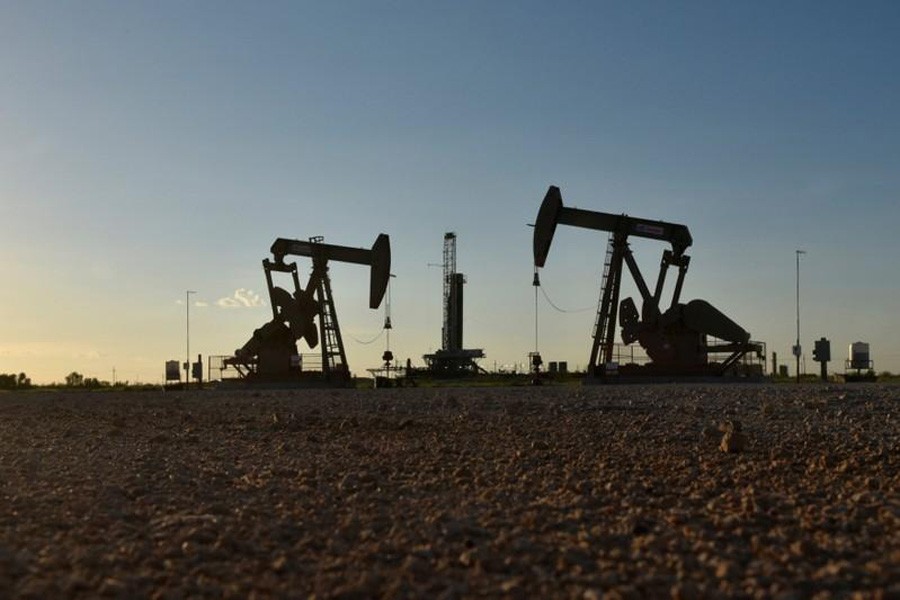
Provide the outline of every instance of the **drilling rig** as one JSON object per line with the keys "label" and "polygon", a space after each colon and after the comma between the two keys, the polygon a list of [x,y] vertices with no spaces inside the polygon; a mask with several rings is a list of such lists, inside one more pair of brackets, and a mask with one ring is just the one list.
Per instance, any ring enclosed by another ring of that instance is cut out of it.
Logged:
{"label": "drilling rig", "polygon": [[[378,309],[384,296],[390,275],[391,252],[389,236],[381,233],[370,250],[325,244],[323,237],[312,237],[307,241],[277,238],[270,248],[273,260],[265,258],[262,262],[266,278],[273,318],[254,332],[251,338],[231,357],[225,359],[224,364],[237,370],[241,378],[250,383],[290,383],[339,387],[353,385],[336,312],[328,270],[329,261],[334,261],[366,265],[370,267],[369,308]],[[306,285],[301,285],[296,262],[284,262],[289,254],[312,258],[312,270]],[[311,350],[318,345],[321,351],[306,366],[297,348],[297,342],[302,339]],[[290,275],[293,285],[293,293],[273,284],[273,272]]]}
{"label": "drilling rig", "polygon": [[[667,378],[755,374],[756,369],[742,369],[741,360],[751,352],[764,361],[765,349],[763,343],[751,341],[750,334],[705,300],[697,299],[681,304],[680,297],[690,258],[685,253],[693,241],[688,228],[679,224],[565,207],[558,187],[550,186],[540,207],[533,234],[533,253],[535,269],[544,267],[557,224],[608,232],[609,236],[602,277],[600,298],[592,335],[593,340],[588,365],[588,378],[602,381],[618,379],[622,376],[663,377]],[[655,286],[651,292],[634,258],[628,242],[630,236],[666,241],[672,248],[664,250]],[[650,363],[619,365],[614,354],[616,317],[620,324],[622,341],[626,346],[638,342],[650,359]],[[641,297],[641,311],[630,296],[620,301],[623,265],[628,269]],[[660,308],[668,267],[676,267],[678,272],[669,307]]]}
{"label": "drilling rig", "polygon": [[433,376],[443,377],[475,374],[483,370],[475,360],[485,357],[482,349],[464,349],[463,344],[463,287],[466,282],[465,275],[456,271],[456,233],[448,232],[444,235],[443,258],[443,309],[442,348],[431,354],[424,355],[428,370]]}

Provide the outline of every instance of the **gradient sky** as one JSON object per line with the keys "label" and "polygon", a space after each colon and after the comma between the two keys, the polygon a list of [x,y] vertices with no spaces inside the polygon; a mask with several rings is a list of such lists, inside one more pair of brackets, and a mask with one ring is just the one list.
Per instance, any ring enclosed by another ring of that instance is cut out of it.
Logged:
{"label": "gradient sky", "polygon": [[[560,185],[566,205],[684,223],[695,238],[683,298],[706,298],[788,362],[795,333],[795,250],[801,247],[801,310],[804,350],[821,335],[832,339],[833,369],[842,370],[849,342],[868,341],[877,370],[900,371],[900,52],[900,4],[893,2],[227,2],[30,2],[6,3],[0,30],[0,372],[26,372],[37,382],[61,381],[72,370],[103,379],[159,382],[165,359],[185,357],[185,290],[192,289],[191,352],[206,355],[233,353],[270,316],[261,262],[274,238],[322,235],[331,243],[369,248],[379,232],[390,233],[393,251],[392,350],[421,364],[421,355],[440,346],[441,292],[440,251],[445,230],[458,233],[458,268],[467,275],[465,346],[485,348],[485,366],[524,362],[535,341],[530,227],[548,185]],[[586,364],[606,242],[602,233],[560,227],[542,277],[546,292],[559,307],[591,310],[562,314],[540,301],[540,349],[545,359]],[[367,268],[335,264],[332,282],[351,367],[357,374],[379,363],[384,344],[357,344],[379,333],[384,314],[367,308]],[[646,276],[654,280],[663,244],[641,240],[633,245]]]}

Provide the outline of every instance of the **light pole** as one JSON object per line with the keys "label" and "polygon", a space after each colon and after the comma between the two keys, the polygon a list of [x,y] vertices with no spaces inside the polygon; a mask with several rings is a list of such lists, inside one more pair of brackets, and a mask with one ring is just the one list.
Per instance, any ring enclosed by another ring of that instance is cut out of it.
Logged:
{"label": "light pole", "polygon": [[797,333],[796,344],[794,349],[794,353],[796,358],[796,379],[799,384],[800,381],[800,361],[801,355],[800,332],[800,258],[801,254],[805,254],[805,251],[799,249],[795,251],[796,253],[796,313]]}
{"label": "light pole", "polygon": [[196,293],[195,291],[187,290],[186,293],[186,359],[185,368],[186,372],[185,389],[188,389],[190,380],[191,373],[190,350],[190,295]]}

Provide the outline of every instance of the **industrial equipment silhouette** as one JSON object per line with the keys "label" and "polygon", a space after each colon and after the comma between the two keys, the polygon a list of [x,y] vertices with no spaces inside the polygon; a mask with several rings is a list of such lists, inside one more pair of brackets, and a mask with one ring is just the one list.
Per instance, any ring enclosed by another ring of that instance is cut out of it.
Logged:
{"label": "industrial equipment silhouette", "polygon": [[[707,302],[699,299],[684,303],[679,302],[683,284],[690,260],[685,252],[692,243],[690,232],[685,225],[564,207],[559,188],[552,185],[548,190],[539,211],[533,234],[533,254],[535,267],[544,267],[557,224],[610,232],[601,285],[601,294],[592,335],[593,339],[588,366],[588,376],[603,380],[618,375],[675,376],[720,375],[736,371],[735,367],[747,353],[754,352],[764,360],[764,349],[761,343],[751,341],[749,333]],[[637,265],[628,243],[629,235],[669,242],[673,249],[664,250],[655,288],[651,293]],[[626,346],[637,341],[652,361],[645,365],[618,365],[613,353],[616,317],[620,323],[622,340]],[[640,313],[631,297],[619,301],[623,262],[627,267],[641,296],[642,304]],[[671,265],[679,269],[670,305],[664,311],[660,304],[667,271]],[[721,362],[709,359],[723,354]],[[717,338],[717,342],[710,342],[708,338]]]}
{"label": "industrial equipment silhouette", "polygon": [[867,342],[857,341],[849,345],[848,352],[848,358],[845,362],[845,371],[842,379],[847,382],[876,381],[877,377],[874,370],[874,363],[870,355],[870,346]]}
{"label": "industrial equipment silhouette", "polygon": [[437,376],[449,376],[473,374],[483,370],[475,361],[484,357],[483,349],[464,349],[463,344],[463,287],[466,282],[465,275],[456,271],[456,233],[448,232],[444,235],[443,258],[443,311],[442,348],[431,354],[424,355],[428,371]]}
{"label": "industrial equipment silhouette", "polygon": [[[270,247],[274,260],[264,259],[263,263],[272,311],[272,319],[254,332],[252,337],[231,357],[224,360],[225,364],[235,368],[243,379],[253,382],[279,382],[320,383],[339,386],[352,384],[334,302],[328,270],[329,260],[370,266],[369,308],[378,309],[385,294],[390,274],[391,253],[389,236],[381,233],[370,250],[325,244],[322,237],[314,237],[306,241],[278,238]],[[303,339],[311,349],[320,344],[321,369],[305,369],[297,349],[297,341]],[[305,287],[301,286],[296,263],[285,263],[284,258],[290,255],[312,258],[312,271]],[[272,272],[289,274],[293,280],[294,294],[273,284]]]}

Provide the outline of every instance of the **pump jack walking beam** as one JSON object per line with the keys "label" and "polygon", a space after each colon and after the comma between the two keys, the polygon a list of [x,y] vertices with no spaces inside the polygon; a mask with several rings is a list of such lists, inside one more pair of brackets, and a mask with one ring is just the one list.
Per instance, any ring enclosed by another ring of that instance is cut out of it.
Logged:
{"label": "pump jack walking beam", "polygon": [[617,233],[667,241],[672,244],[675,258],[681,257],[692,244],[692,237],[687,227],[683,225],[586,210],[563,206],[560,189],[556,186],[550,186],[541,205],[535,227],[533,241],[534,261],[536,266],[543,267],[547,257],[557,224],[563,224],[583,228]]}
{"label": "pump jack walking beam", "polygon": [[285,256],[292,255],[310,257],[322,263],[332,260],[342,262],[366,265],[371,266],[369,306],[373,309],[378,308],[385,294],[390,275],[390,267],[391,257],[389,235],[382,233],[377,238],[371,249],[354,248],[329,244],[313,241],[306,241],[277,238],[270,248],[277,264],[283,264]]}

